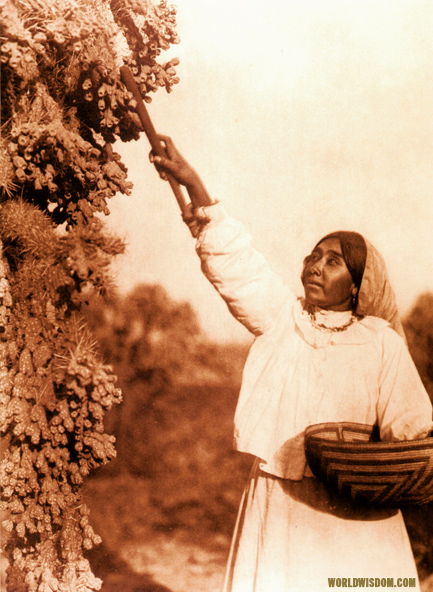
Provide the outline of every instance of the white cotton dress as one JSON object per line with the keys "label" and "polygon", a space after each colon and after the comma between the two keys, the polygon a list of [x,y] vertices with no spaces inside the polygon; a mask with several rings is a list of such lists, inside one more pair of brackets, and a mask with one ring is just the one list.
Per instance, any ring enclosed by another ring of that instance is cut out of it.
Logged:
{"label": "white cotton dress", "polygon": [[[205,209],[208,220],[198,237],[197,248],[203,271],[225,300],[232,314],[256,336],[245,366],[241,391],[235,417],[235,448],[257,457],[242,500],[231,549],[224,592],[330,592],[329,578],[346,578],[346,587],[363,578],[380,584],[382,578],[393,578],[397,587],[398,578],[418,578],[408,537],[400,511],[361,508],[332,496],[310,471],[304,454],[304,429],[315,423],[346,421],[379,426],[382,440],[402,440],[425,436],[433,425],[431,404],[403,340],[382,318],[367,316],[340,332],[323,332],[312,325],[302,303],[270,269],[263,257],[252,248],[249,235],[239,223],[229,218],[220,204]],[[340,326],[346,323],[352,313],[318,311],[321,325]]]}

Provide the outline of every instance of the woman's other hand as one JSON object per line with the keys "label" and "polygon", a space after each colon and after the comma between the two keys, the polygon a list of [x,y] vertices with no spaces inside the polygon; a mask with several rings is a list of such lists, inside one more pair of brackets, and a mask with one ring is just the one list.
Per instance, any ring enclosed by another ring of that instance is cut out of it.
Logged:
{"label": "woman's other hand", "polygon": [[215,202],[210,197],[199,176],[193,167],[192,168],[177,149],[170,137],[163,135],[157,135],[164,147],[166,153],[166,157],[157,155],[151,150],[149,157],[150,161],[154,164],[161,178],[167,181],[167,175],[171,176],[180,184],[185,186],[191,199],[194,208],[211,205]]}
{"label": "woman's other hand", "polygon": [[193,185],[197,182],[198,175],[195,171],[183,157],[175,146],[173,141],[170,137],[162,135],[158,135],[164,148],[166,153],[166,157],[156,155],[153,150],[150,152],[149,157],[150,161],[154,164],[162,179],[167,179],[167,172],[179,183],[187,187]]}

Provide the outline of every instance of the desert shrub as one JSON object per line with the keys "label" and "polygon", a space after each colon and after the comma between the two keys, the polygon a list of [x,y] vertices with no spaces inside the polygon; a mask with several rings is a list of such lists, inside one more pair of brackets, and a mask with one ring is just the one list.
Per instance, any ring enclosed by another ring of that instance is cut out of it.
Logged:
{"label": "desert shrub", "polygon": [[433,400],[433,293],[426,292],[420,295],[406,317],[404,324],[409,349],[425,386],[432,400]]}

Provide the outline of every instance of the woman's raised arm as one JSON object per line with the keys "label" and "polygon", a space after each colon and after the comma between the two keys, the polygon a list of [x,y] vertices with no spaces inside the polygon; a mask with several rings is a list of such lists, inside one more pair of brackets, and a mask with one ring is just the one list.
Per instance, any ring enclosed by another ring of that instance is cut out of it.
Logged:
{"label": "woman's raised arm", "polygon": [[203,272],[225,301],[232,315],[252,333],[258,335],[270,328],[288,297],[294,298],[279,276],[271,270],[264,257],[252,247],[250,236],[240,223],[227,216],[221,204],[211,198],[198,174],[181,155],[170,138],[166,136],[159,136],[166,148],[167,158],[161,157],[150,154],[150,159],[155,165],[163,180],[168,172],[178,183],[186,186],[199,226],[196,249],[201,261],[201,267]]}

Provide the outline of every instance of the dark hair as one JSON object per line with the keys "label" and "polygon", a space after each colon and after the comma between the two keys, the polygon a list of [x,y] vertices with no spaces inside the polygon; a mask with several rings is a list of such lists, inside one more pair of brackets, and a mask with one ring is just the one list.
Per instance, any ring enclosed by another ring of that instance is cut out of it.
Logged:
{"label": "dark hair", "polygon": [[316,247],[327,239],[335,238],[339,239],[344,260],[355,285],[359,291],[365,267],[367,254],[367,247],[364,237],[358,233],[350,231],[336,231],[325,236],[317,243]]}

